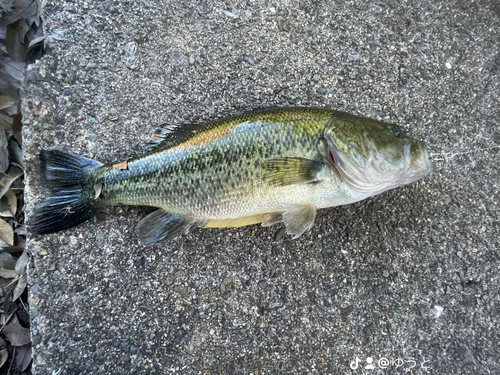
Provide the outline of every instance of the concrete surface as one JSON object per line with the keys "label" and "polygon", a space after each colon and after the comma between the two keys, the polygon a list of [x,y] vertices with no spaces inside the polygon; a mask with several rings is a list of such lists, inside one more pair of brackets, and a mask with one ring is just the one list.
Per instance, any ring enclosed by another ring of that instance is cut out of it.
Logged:
{"label": "concrete surface", "polygon": [[[277,227],[198,231],[161,247],[142,247],[133,229],[149,208],[113,207],[86,224],[59,234],[30,237],[28,247],[32,256],[29,285],[36,374],[328,374],[495,374],[500,369],[499,221],[500,7],[496,1],[287,1],[283,2],[255,1],[87,1],[44,1],[43,17],[48,54],[29,69],[23,100],[25,156],[28,165],[26,193],[30,206],[46,194],[39,182],[39,150],[58,146],[107,163],[139,154],[155,129],[166,121],[205,119],[263,106],[310,105],[330,107],[401,124],[412,135],[428,140],[437,164],[437,172],[423,181],[350,206],[320,211],[315,228],[294,242]],[[370,356],[376,370],[364,369]],[[358,369],[350,369],[357,356]]]}

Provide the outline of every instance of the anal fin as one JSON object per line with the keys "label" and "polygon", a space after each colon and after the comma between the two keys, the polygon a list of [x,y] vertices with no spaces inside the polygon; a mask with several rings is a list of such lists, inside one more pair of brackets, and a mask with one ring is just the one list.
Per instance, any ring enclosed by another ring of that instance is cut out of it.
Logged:
{"label": "anal fin", "polygon": [[272,212],[274,213],[269,213],[267,214],[262,222],[262,226],[264,227],[268,227],[275,224],[279,223],[283,221],[282,212]]}
{"label": "anal fin", "polygon": [[192,218],[173,213],[168,212],[162,209],[160,209],[144,217],[137,226],[136,231],[141,241],[146,245],[151,245],[156,244],[184,233],[188,233],[200,226],[203,226],[204,222],[201,222]]}

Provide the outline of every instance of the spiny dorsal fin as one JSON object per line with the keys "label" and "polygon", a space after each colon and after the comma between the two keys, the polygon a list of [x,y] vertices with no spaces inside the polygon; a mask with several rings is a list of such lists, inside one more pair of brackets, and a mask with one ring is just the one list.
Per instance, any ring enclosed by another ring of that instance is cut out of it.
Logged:
{"label": "spiny dorsal fin", "polygon": [[264,162],[264,168],[265,170],[264,179],[269,183],[276,186],[284,186],[299,183],[311,183],[318,182],[317,173],[323,168],[324,164],[323,162],[305,158],[295,157],[284,157],[282,158],[275,158],[269,159]]}
{"label": "spiny dorsal fin", "polygon": [[146,151],[149,152],[167,148],[177,143],[194,135],[203,128],[206,123],[202,122],[187,122],[185,123],[169,123],[162,125],[162,127],[156,130],[154,136],[146,146]]}

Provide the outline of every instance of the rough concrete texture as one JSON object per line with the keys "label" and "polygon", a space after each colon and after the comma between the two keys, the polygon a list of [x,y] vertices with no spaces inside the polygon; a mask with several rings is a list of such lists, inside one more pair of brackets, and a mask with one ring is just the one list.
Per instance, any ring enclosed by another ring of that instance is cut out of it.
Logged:
{"label": "rough concrete texture", "polygon": [[[51,147],[66,148],[84,156],[110,163],[139,154],[155,128],[168,121],[210,119],[247,109],[270,106],[309,105],[329,107],[400,124],[408,133],[428,141],[437,164],[436,173],[417,183],[353,205],[320,211],[315,227],[296,241],[283,233],[281,227],[201,230],[158,247],[144,248],[133,233],[137,222],[152,209],[116,206],[79,227],[52,235],[30,237],[29,248],[32,256],[29,287],[36,374],[158,374],[169,373],[286,374],[404,374],[498,374],[500,355],[499,203],[500,7],[496,1],[284,1],[243,1],[231,4],[221,1],[45,1],[43,12],[47,49],[45,57],[30,68],[23,103],[28,208],[46,193],[39,179],[39,150]],[[364,369],[370,356],[376,370]],[[349,366],[359,357],[358,369]]]}

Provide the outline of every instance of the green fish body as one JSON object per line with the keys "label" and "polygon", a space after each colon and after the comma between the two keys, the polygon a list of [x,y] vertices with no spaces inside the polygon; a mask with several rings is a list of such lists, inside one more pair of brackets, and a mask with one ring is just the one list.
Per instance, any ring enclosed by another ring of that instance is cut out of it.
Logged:
{"label": "green fish body", "polygon": [[[188,124],[165,127],[150,146],[147,154],[113,165],[107,165],[56,150],[42,152],[42,167],[48,186],[57,193],[35,207],[30,226],[35,233],[49,233],[75,225],[93,216],[100,207],[119,204],[152,206],[161,208],[143,219],[138,227],[138,234],[145,244],[153,244],[199,227],[216,227],[239,226],[261,222],[265,226],[283,221],[288,233],[298,237],[313,225],[317,209],[351,203],[392,188],[416,181],[432,169],[424,143],[402,134],[396,126],[331,110],[315,108],[277,108],[260,110],[202,124]],[[72,199],[69,190],[75,190]],[[74,177],[65,175],[71,171]]]}

